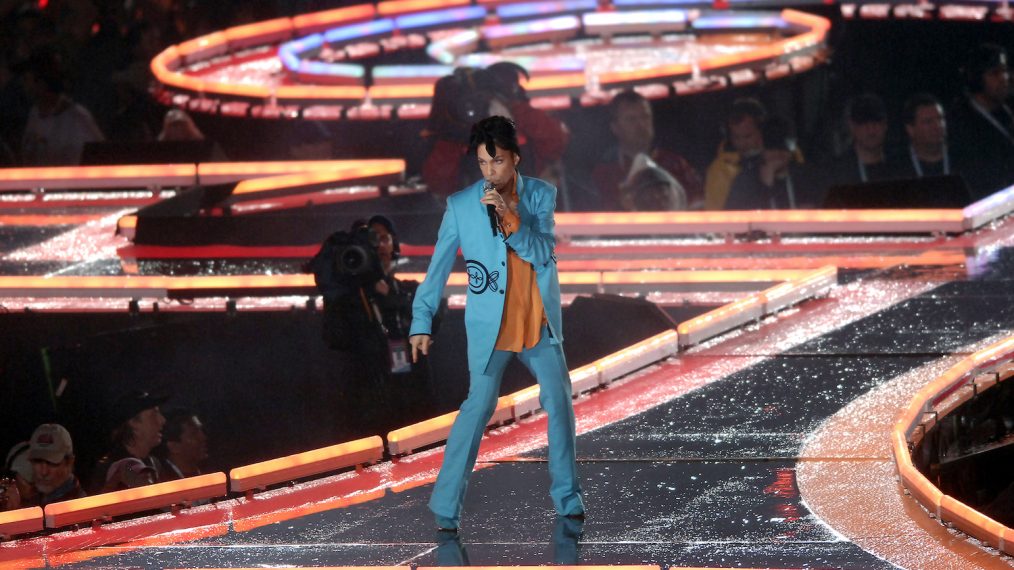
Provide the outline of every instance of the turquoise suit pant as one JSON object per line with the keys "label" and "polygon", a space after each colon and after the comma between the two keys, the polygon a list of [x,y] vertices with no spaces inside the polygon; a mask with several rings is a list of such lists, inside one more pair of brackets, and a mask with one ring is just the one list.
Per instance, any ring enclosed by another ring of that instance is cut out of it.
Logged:
{"label": "turquoise suit pant", "polygon": [[582,514],[584,510],[575,457],[575,421],[571,395],[571,384],[562,345],[550,341],[548,328],[544,326],[540,340],[535,346],[518,353],[495,350],[485,370],[471,373],[468,396],[461,406],[448,438],[441,468],[429,504],[439,526],[447,528],[457,528],[468,481],[476,460],[482,436],[495,408],[504,371],[511,358],[516,355],[535,377],[540,387],[540,403],[548,415],[549,469],[551,479],[550,494],[556,511],[561,515]]}

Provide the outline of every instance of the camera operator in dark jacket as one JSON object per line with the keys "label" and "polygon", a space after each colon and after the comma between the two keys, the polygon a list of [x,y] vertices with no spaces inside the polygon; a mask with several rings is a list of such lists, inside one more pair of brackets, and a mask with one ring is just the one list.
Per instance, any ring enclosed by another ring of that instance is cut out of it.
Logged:
{"label": "camera operator in dark jacket", "polygon": [[412,364],[408,344],[408,332],[412,317],[412,304],[418,282],[395,279],[394,272],[400,249],[393,223],[386,216],[376,215],[369,219],[355,222],[349,232],[340,231],[330,236],[310,263],[317,286],[324,299],[323,337],[330,348],[347,353],[353,360],[355,375],[345,386],[345,402],[350,420],[364,430],[383,432],[434,415],[432,388],[428,363]]}

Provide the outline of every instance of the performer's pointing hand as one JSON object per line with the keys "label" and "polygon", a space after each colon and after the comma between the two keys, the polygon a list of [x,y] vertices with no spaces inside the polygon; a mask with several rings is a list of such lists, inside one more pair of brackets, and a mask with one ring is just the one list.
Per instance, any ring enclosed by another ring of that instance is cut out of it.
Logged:
{"label": "performer's pointing hand", "polygon": [[412,361],[413,363],[417,362],[419,353],[425,356],[428,356],[429,347],[431,346],[432,342],[431,336],[426,334],[420,334],[418,335],[412,335],[409,340],[412,351]]}

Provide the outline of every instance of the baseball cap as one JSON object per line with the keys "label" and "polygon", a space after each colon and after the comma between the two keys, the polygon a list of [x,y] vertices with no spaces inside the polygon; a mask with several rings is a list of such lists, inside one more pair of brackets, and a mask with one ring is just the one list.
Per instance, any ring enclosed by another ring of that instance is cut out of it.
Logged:
{"label": "baseball cap", "polygon": [[60,463],[68,456],[73,454],[73,446],[70,434],[61,424],[41,424],[32,435],[28,454],[28,460],[44,460],[50,463]]}

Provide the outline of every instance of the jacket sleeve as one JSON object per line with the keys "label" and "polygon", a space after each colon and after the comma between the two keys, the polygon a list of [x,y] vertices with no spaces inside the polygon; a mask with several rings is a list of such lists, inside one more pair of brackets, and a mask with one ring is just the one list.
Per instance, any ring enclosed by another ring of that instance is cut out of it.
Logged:
{"label": "jacket sleeve", "polygon": [[542,188],[540,197],[533,209],[531,218],[522,217],[519,226],[505,241],[524,260],[532,264],[538,270],[554,259],[555,237],[554,231],[555,227],[554,213],[556,204],[556,187],[547,185]]}
{"label": "jacket sleeve", "polygon": [[449,201],[438,233],[437,241],[425,278],[416,291],[412,309],[412,322],[409,335],[432,334],[433,319],[440,309],[443,291],[452,268],[460,245],[457,221],[452,201]]}

